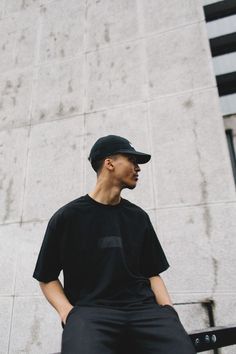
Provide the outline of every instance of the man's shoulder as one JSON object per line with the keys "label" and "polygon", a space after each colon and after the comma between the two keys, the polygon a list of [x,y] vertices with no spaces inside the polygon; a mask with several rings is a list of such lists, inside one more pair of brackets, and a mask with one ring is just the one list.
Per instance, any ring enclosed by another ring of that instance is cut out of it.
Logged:
{"label": "man's shoulder", "polygon": [[78,213],[81,209],[82,211],[87,204],[87,202],[86,195],[82,195],[84,196],[81,196],[68,202],[60,207],[52,214],[51,219],[60,219],[70,214],[72,214],[75,212],[77,212]]}
{"label": "man's shoulder", "polygon": [[137,213],[146,217],[148,217],[148,214],[143,208],[136,204],[128,200],[123,198],[124,204],[125,206],[131,210],[132,210]]}

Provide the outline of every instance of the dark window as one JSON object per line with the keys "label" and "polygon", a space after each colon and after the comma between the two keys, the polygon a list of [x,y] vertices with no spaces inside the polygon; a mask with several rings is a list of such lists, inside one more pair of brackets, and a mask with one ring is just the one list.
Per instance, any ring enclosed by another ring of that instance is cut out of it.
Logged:
{"label": "dark window", "polygon": [[216,78],[219,94],[219,96],[222,96],[231,94],[236,93],[236,72],[232,72],[230,73],[223,74],[221,75],[217,75]]}
{"label": "dark window", "polygon": [[235,51],[236,51],[236,33],[231,33],[229,34],[228,34],[210,39],[210,44],[211,52],[213,57],[220,55],[231,53]]}
{"label": "dark window", "polygon": [[235,182],[236,185],[236,160],[235,149],[233,139],[233,130],[231,129],[226,129],[226,134],[227,140],[230,156],[232,168]]}
{"label": "dark window", "polygon": [[207,22],[211,21],[224,17],[236,14],[236,0],[223,0],[225,1],[220,1],[204,6],[205,16]]}

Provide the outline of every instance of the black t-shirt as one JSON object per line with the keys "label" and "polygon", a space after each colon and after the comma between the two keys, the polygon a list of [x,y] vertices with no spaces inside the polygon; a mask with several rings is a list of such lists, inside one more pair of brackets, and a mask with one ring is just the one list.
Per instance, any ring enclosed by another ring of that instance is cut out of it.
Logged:
{"label": "black t-shirt", "polygon": [[97,202],[87,194],[64,205],[53,214],[48,223],[34,272],[33,277],[42,282],[57,280],[61,270],[63,270],[64,282],[64,292],[72,305],[124,306],[147,301],[155,297],[150,285],[149,277],[157,275],[168,268],[169,264],[152,225],[148,215],[143,209],[123,198],[118,205],[108,205]]}

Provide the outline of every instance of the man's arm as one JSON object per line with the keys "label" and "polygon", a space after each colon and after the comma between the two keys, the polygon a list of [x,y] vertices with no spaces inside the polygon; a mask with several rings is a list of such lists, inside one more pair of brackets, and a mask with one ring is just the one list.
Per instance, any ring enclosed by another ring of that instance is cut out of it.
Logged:
{"label": "man's arm", "polygon": [[173,306],[170,296],[164,283],[164,282],[160,276],[161,275],[157,275],[157,276],[150,277],[149,279],[151,283],[151,288],[153,291],[155,295],[157,303],[161,305],[165,305],[168,304],[172,306]]}
{"label": "man's arm", "polygon": [[47,283],[41,282],[39,282],[42,291],[44,295],[50,304],[55,308],[58,313],[62,321],[65,325],[65,321],[68,314],[73,307],[70,303],[65,295],[61,282],[58,280],[51,281]]}

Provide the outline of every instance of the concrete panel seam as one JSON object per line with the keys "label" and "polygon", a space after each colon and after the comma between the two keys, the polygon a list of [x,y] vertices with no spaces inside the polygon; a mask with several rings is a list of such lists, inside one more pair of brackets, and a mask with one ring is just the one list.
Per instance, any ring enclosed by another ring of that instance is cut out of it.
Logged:
{"label": "concrete panel seam", "polygon": [[182,29],[186,27],[191,27],[191,26],[204,24],[205,26],[205,20],[200,20],[202,21],[195,21],[191,23],[178,26],[174,28],[164,31],[158,32],[154,32],[150,34],[146,34],[142,36],[136,37],[136,38],[125,41],[121,41],[117,42],[107,45],[103,45],[99,46],[99,48],[89,50],[85,50],[86,55],[87,54],[94,53],[98,51],[102,52],[103,51],[114,48],[115,47],[126,45],[137,42],[139,42],[142,40],[160,36],[164,34],[176,31]]}
{"label": "concrete panel seam", "polygon": [[189,208],[201,207],[210,206],[215,206],[222,205],[222,206],[230,204],[235,204],[236,207],[236,200],[229,200],[227,201],[219,201],[211,202],[211,201],[199,203],[187,204],[178,204],[168,205],[160,207],[157,207],[157,210],[173,209],[178,208],[176,209]]}
{"label": "concrete panel seam", "polygon": [[[71,114],[64,117],[55,118],[51,119],[50,122],[62,120],[75,117],[77,116],[80,117],[85,116],[96,113],[103,112],[110,110],[113,110],[121,108],[126,108],[135,106],[139,105],[143,103],[150,103],[163,98],[166,97],[171,97],[183,95],[187,93],[196,93],[201,92],[213,90],[214,88],[217,96],[217,90],[216,86],[209,86],[207,87],[200,87],[189,90],[180,91],[173,93],[162,95],[156,96],[152,98],[146,100],[142,100],[129,103],[123,103],[111,106],[112,107],[99,108],[92,111],[76,114],[71,113]],[[50,121],[44,121],[46,122],[34,122],[27,124],[23,124],[19,126],[10,128],[13,130],[14,129],[18,129],[24,127],[31,127],[40,124],[44,124],[48,122]],[[0,131],[7,130],[7,128],[2,128],[4,129],[0,129]]]}

